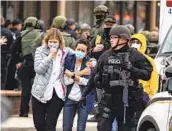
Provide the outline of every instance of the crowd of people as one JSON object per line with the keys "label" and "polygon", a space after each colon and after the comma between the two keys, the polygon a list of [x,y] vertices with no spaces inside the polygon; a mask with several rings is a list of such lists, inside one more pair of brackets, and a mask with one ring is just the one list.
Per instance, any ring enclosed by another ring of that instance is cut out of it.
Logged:
{"label": "crowd of people", "polygon": [[[68,19],[64,16],[58,16],[54,17],[51,27],[47,30],[45,30],[44,22],[32,16],[25,19],[23,23],[17,19],[10,22],[1,17],[1,37],[0,41],[1,47],[1,89],[6,90],[17,90],[20,86],[22,93],[19,117],[28,117],[30,99],[32,96],[32,107],[34,124],[37,131],[55,131],[58,118],[63,108],[63,131],[72,131],[74,118],[76,113],[78,114],[77,131],[86,131],[86,122],[98,122],[97,131],[133,131],[138,123],[134,121],[139,118],[140,114],[144,109],[148,101],[158,90],[158,76],[153,59],[149,54],[152,50],[146,47],[158,43],[158,28],[150,32],[146,31],[135,33],[134,25],[118,25],[114,17],[109,14],[109,9],[103,5],[99,5],[94,9],[94,13],[96,20],[96,25],[92,27],[86,23],[82,23],[78,24],[74,19]],[[88,114],[96,108],[94,117],[88,120]]]}

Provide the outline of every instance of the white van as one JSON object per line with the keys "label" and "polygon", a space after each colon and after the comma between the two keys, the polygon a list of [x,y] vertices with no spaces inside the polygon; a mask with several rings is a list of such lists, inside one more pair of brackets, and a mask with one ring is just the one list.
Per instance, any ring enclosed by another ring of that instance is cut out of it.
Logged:
{"label": "white van", "polygon": [[137,131],[172,131],[172,95],[172,66],[171,66],[167,68],[168,72],[169,74],[170,72],[170,76],[167,81],[167,86],[166,86],[168,91],[158,93],[152,97],[148,104],[146,109],[143,112],[139,120],[137,127]]}
{"label": "white van", "polygon": [[[144,110],[139,120],[137,127],[137,131],[172,131],[172,83],[172,67],[171,70],[171,77],[167,79],[167,86],[166,86],[168,91],[158,93],[152,97],[148,104],[147,108]],[[159,40],[160,48],[155,59],[155,63],[159,74],[162,75],[164,72],[165,67],[163,60],[172,56],[172,7],[167,7],[166,4],[166,0],[161,0],[160,15],[160,25]],[[172,60],[172,59],[170,60],[171,62]]]}
{"label": "white van", "polygon": [[159,28],[160,26],[159,33],[159,42],[160,48],[156,56],[155,61],[157,69],[159,74],[162,75],[161,72],[164,67],[162,64],[163,59],[167,58],[168,56],[172,55],[172,7],[167,7],[166,5],[167,1],[165,0],[161,0],[160,3],[160,23]]}

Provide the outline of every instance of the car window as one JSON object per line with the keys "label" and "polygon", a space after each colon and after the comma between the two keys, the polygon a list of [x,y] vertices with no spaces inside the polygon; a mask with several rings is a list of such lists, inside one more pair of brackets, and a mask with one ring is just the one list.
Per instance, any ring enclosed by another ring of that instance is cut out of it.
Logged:
{"label": "car window", "polygon": [[172,53],[172,27],[171,27],[167,34],[167,35],[162,45],[162,47],[161,47],[159,52],[158,55],[165,55],[167,54],[171,55]]}

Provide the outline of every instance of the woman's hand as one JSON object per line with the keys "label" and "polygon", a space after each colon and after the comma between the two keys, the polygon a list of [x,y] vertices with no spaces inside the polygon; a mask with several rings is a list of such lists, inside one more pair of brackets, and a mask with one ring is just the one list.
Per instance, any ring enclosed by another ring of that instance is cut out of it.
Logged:
{"label": "woman's hand", "polygon": [[50,48],[50,52],[48,56],[48,57],[53,58],[51,57],[56,57],[57,52],[57,48],[52,48],[54,47]]}
{"label": "woman's hand", "polygon": [[65,71],[65,75],[69,77],[71,77],[75,74],[67,69]]}
{"label": "woman's hand", "polygon": [[91,69],[87,67],[80,72],[81,76],[84,75],[90,75],[91,73]]}

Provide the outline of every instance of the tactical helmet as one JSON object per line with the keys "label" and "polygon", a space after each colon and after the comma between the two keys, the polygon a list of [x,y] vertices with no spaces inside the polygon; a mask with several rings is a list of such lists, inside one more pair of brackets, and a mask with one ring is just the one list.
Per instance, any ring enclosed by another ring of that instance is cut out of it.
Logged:
{"label": "tactical helmet", "polygon": [[149,42],[149,36],[150,32],[146,30],[142,31],[141,34],[143,34],[147,39]]}
{"label": "tactical helmet", "polygon": [[45,24],[43,20],[38,20],[37,25],[37,29],[44,29],[45,28]]}
{"label": "tactical helmet", "polygon": [[105,13],[109,13],[109,9],[104,5],[100,5],[96,7],[95,6],[94,13],[94,14]]}
{"label": "tactical helmet", "polygon": [[74,19],[71,18],[66,21],[68,22],[66,22],[68,26],[73,25],[76,23]]}
{"label": "tactical helmet", "polygon": [[91,30],[91,28],[88,24],[84,23],[80,25],[80,30]]}
{"label": "tactical helmet", "polygon": [[130,30],[125,26],[121,25],[117,26],[113,26],[110,31],[109,35],[115,35],[120,37],[121,38],[127,39],[130,40],[131,36]]}
{"label": "tactical helmet", "polygon": [[158,40],[159,35],[158,32],[154,31],[151,31],[149,35],[149,41],[152,42],[157,42]]}
{"label": "tactical helmet", "polygon": [[116,19],[111,15],[107,15],[109,16],[105,16],[107,17],[105,18],[104,23],[108,23],[112,24],[116,23]]}
{"label": "tactical helmet", "polygon": [[67,18],[64,16],[56,16],[53,21],[53,27],[58,28],[64,28],[66,26]]}
{"label": "tactical helmet", "polygon": [[134,34],[134,30],[135,30],[134,26],[131,24],[126,24],[128,25],[124,25],[130,30],[131,34]]}
{"label": "tactical helmet", "polygon": [[24,27],[30,26],[35,27],[36,27],[38,19],[35,17],[29,17],[25,19],[24,23]]}

